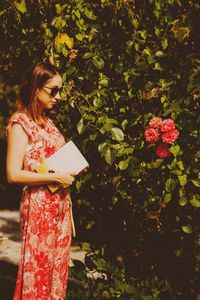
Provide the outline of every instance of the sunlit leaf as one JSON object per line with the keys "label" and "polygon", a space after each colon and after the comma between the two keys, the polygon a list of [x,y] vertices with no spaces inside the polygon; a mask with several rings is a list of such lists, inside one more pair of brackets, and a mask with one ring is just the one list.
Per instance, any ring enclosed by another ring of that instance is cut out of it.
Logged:
{"label": "sunlit leaf", "polygon": [[185,186],[187,183],[187,175],[185,174],[183,175],[178,176],[179,181],[181,186]]}
{"label": "sunlit leaf", "polygon": [[27,11],[26,3],[25,0],[22,0],[20,3],[16,1],[14,2],[15,6],[19,12],[20,11],[22,13],[26,13]]}
{"label": "sunlit leaf", "polygon": [[199,208],[200,206],[200,200],[198,200],[198,199],[194,197],[194,198],[190,200],[191,205],[194,207]]}
{"label": "sunlit leaf", "polygon": [[167,202],[171,201],[172,197],[172,194],[170,193],[166,194],[165,193],[164,199],[164,203],[169,203]]}
{"label": "sunlit leaf", "polygon": [[186,234],[191,234],[192,232],[192,227],[189,223],[189,225],[183,226],[182,227],[183,232],[188,233]]}
{"label": "sunlit leaf", "polygon": [[93,62],[94,66],[95,66],[99,69],[102,69],[104,66],[104,60],[96,56],[93,58]]}
{"label": "sunlit leaf", "polygon": [[55,39],[55,44],[58,48],[61,45],[65,45],[70,49],[72,49],[74,44],[73,38],[71,38],[65,33],[58,33]]}
{"label": "sunlit leaf", "polygon": [[178,202],[180,206],[185,206],[187,203],[188,202],[186,197],[181,197]]}
{"label": "sunlit leaf", "polygon": [[170,192],[174,191],[176,184],[176,183],[172,178],[168,178],[170,179],[167,179],[165,183],[165,187],[166,191],[170,193]]}
{"label": "sunlit leaf", "polygon": [[105,158],[106,162],[110,165],[112,165],[112,164],[114,160],[114,158],[112,154],[110,149],[107,149],[104,156],[105,156]]}
{"label": "sunlit leaf", "polygon": [[117,127],[113,127],[111,130],[112,138],[117,141],[123,141],[124,139],[124,135],[123,131],[119,128]]}
{"label": "sunlit leaf", "polygon": [[127,169],[127,168],[129,164],[129,160],[127,159],[128,160],[123,160],[119,162],[118,167],[119,165],[120,170],[124,170]]}
{"label": "sunlit leaf", "polygon": [[191,182],[192,182],[194,186],[199,187],[200,187],[200,180],[191,180]]}

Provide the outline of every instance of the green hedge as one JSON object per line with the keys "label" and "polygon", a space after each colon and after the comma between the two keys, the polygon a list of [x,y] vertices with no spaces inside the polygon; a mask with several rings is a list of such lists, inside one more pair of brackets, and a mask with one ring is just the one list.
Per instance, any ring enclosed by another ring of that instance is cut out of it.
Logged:
{"label": "green hedge", "polygon": [[[4,41],[2,55],[3,79],[6,85],[14,86],[19,80],[20,75],[33,60],[46,58],[60,67],[63,73],[64,89],[63,98],[51,115],[67,139],[72,138],[83,152],[90,163],[90,168],[87,174],[78,178],[73,194],[76,218],[78,226],[79,238],[95,244],[111,260],[122,260],[129,275],[139,279],[158,277],[169,280],[179,292],[181,299],[187,299],[198,292],[198,274],[199,208],[200,204],[199,151],[199,52],[198,16],[200,6],[198,1],[162,0],[125,0],[111,1],[107,0],[89,1],[76,0],[72,1],[24,1],[18,2],[3,1],[1,15]],[[176,141],[170,148],[171,155],[163,160],[155,155],[155,143],[149,144],[145,141],[144,132],[149,120],[154,117],[173,119],[180,134]]]}

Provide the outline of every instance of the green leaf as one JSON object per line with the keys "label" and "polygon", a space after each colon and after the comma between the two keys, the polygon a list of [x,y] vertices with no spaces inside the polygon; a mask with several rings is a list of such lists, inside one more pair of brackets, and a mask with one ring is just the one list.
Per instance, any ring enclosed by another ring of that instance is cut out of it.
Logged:
{"label": "green leaf", "polygon": [[91,249],[91,247],[89,243],[83,243],[82,246],[82,250],[85,251],[90,251]]}
{"label": "green leaf", "polygon": [[164,52],[162,51],[158,51],[154,54],[158,57],[160,57],[164,56]]}
{"label": "green leaf", "polygon": [[26,13],[27,11],[26,3],[25,0],[23,0],[19,3],[16,1],[14,2],[15,6],[19,12],[20,11],[22,13]]}
{"label": "green leaf", "polygon": [[168,40],[165,38],[162,42],[162,46],[164,50],[168,47]]}
{"label": "green leaf", "polygon": [[192,182],[194,186],[199,187],[200,187],[200,180],[191,180],[191,182]]}
{"label": "green leaf", "polygon": [[112,164],[114,160],[113,156],[110,149],[107,149],[104,156],[106,161],[109,165],[113,165]]}
{"label": "green leaf", "polygon": [[177,175],[180,175],[178,176],[182,175],[182,171],[180,170],[172,170],[170,173]]}
{"label": "green leaf", "polygon": [[113,196],[112,198],[112,202],[114,206],[118,201],[118,197],[117,196]]}
{"label": "green leaf", "polygon": [[103,79],[99,81],[99,84],[105,87],[109,86],[108,85],[108,79]]}
{"label": "green leaf", "polygon": [[166,180],[165,185],[165,190],[170,193],[170,192],[174,191],[174,190],[176,186],[176,182],[171,178],[170,178]]}
{"label": "green leaf", "polygon": [[76,16],[79,20],[81,16],[79,10],[76,9],[76,11],[74,8],[73,12]]}
{"label": "green leaf", "polygon": [[199,208],[200,206],[200,200],[198,200],[194,195],[192,200],[190,200],[191,205],[196,208]]}
{"label": "green leaf", "polygon": [[97,133],[92,134],[90,136],[90,140],[92,141],[96,140],[97,136]]}
{"label": "green leaf", "polygon": [[181,197],[178,202],[181,207],[182,205],[182,207],[186,205],[187,203],[188,202],[186,197]]}
{"label": "green leaf", "polygon": [[192,232],[192,227],[189,223],[189,225],[183,226],[182,227],[183,232],[188,233],[186,234],[191,234]]}
{"label": "green leaf", "polygon": [[129,160],[127,159],[128,160],[124,160],[120,161],[118,165],[120,170],[124,170],[127,169],[127,168],[129,164]]}
{"label": "green leaf", "polygon": [[171,153],[175,156],[177,156],[180,152],[180,146],[178,145],[174,145],[169,148],[169,149]]}
{"label": "green leaf", "polygon": [[101,108],[104,104],[104,100],[101,98],[97,98],[95,97],[93,101],[93,105],[98,108]]}
{"label": "green leaf", "polygon": [[179,170],[184,170],[184,166],[182,161],[178,161],[177,164],[177,166],[181,169]]}
{"label": "green leaf", "polygon": [[121,124],[123,130],[125,130],[127,123],[128,125],[128,120],[127,119],[123,120],[123,122]]}
{"label": "green leaf", "polygon": [[84,12],[87,18],[91,20],[96,20],[97,17],[94,15],[94,13],[86,8]]}
{"label": "green leaf", "polygon": [[80,33],[79,33],[75,35],[76,39],[80,41],[82,41],[84,39],[84,35]]}
{"label": "green leaf", "polygon": [[172,198],[172,194],[170,193],[166,194],[165,193],[164,199],[164,203],[166,203],[170,202]]}
{"label": "green leaf", "polygon": [[85,125],[83,123],[83,119],[81,118],[77,125],[77,130],[79,134],[83,133],[85,129]]}
{"label": "green leaf", "polygon": [[111,130],[112,138],[117,141],[123,141],[124,139],[124,135],[123,131],[119,128],[117,127],[113,127]]}
{"label": "green leaf", "polygon": [[59,17],[55,17],[52,22],[51,25],[55,27],[56,29],[60,31],[66,24],[66,21],[61,17],[63,16],[57,16]]}
{"label": "green leaf", "polygon": [[80,190],[83,183],[83,181],[81,180],[76,180],[76,185],[75,183],[77,191],[79,191]]}
{"label": "green leaf", "polygon": [[73,66],[68,66],[70,67],[67,67],[65,72],[68,76],[69,75],[73,74],[76,70],[77,69]]}
{"label": "green leaf", "polygon": [[103,143],[98,145],[98,150],[100,153],[104,151],[108,145],[107,142],[105,142]]}
{"label": "green leaf", "polygon": [[83,55],[83,59],[88,59],[92,57],[93,57],[93,53],[91,52],[87,52]]}
{"label": "green leaf", "polygon": [[157,159],[156,161],[152,161],[149,163],[147,163],[147,167],[150,169],[152,169],[159,168],[163,161],[162,159]]}
{"label": "green leaf", "polygon": [[102,69],[104,66],[104,60],[96,56],[93,58],[93,62],[94,66],[95,66],[99,69]]}
{"label": "green leaf", "polygon": [[185,174],[183,175],[178,176],[179,181],[181,186],[185,186],[187,183],[187,175]]}

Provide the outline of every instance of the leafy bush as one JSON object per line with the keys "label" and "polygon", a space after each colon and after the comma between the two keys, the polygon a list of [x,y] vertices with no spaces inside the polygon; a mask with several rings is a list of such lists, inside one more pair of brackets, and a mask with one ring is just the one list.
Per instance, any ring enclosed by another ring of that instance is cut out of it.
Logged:
{"label": "leafy bush", "polygon": [[110,262],[105,260],[101,257],[99,255],[95,255],[90,252],[86,259],[86,266],[75,263],[75,267],[72,268],[70,272],[71,276],[79,282],[79,288],[77,285],[74,289],[71,285],[68,290],[68,300],[81,300],[94,299],[101,300],[106,299],[115,300],[119,299],[128,300],[145,300],[174,299],[172,293],[170,286],[168,282],[163,280],[159,281],[157,277],[150,279],[141,281],[135,280],[132,278],[127,279],[125,275],[125,271],[123,267],[114,265]]}

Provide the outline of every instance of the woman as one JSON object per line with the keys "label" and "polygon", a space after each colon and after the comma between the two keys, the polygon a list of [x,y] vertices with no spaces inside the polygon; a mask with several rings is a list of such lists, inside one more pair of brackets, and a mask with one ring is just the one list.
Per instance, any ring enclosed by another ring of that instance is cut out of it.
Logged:
{"label": "woman", "polygon": [[[51,120],[44,113],[44,109],[51,109],[57,102],[60,98],[60,92],[62,84],[61,77],[55,67],[51,64],[42,62],[34,66],[27,71],[21,83],[19,93],[17,104],[17,112],[10,118],[7,129],[7,161],[6,165],[8,182],[18,184],[24,185],[20,207],[20,227],[22,235],[22,248],[16,285],[14,296],[13,300],[60,300],[64,299],[66,292],[68,273],[69,252],[71,240],[71,223],[69,186],[73,183],[75,174],[52,173],[40,174],[35,172],[35,167],[41,163],[66,143],[64,138]],[[53,184],[61,186],[53,195],[48,189],[47,184]]]}

